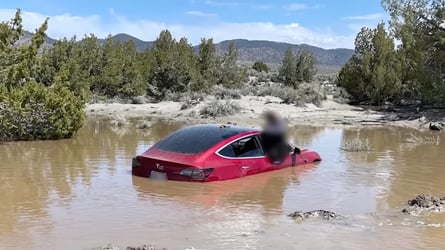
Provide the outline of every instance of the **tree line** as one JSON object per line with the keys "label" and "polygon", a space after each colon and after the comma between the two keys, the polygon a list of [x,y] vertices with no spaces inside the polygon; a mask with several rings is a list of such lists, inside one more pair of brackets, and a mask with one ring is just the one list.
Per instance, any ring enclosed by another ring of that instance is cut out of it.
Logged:
{"label": "tree line", "polygon": [[[84,119],[84,108],[86,102],[99,98],[121,98],[127,100],[139,96],[147,96],[158,102],[171,93],[200,92],[207,93],[216,85],[234,89],[243,87],[248,81],[247,68],[237,64],[238,52],[233,41],[224,55],[218,56],[213,39],[202,39],[196,52],[186,38],[174,39],[168,30],[162,31],[154,42],[152,47],[144,51],[138,51],[133,41],[121,43],[114,40],[110,36],[103,41],[92,34],[84,37],[79,41],[74,37],[70,39],[65,38],[57,41],[50,46],[44,46],[48,24],[48,18],[33,34],[29,43],[20,44],[24,33],[20,9],[10,21],[0,23],[0,140],[24,140],[69,138],[81,127]],[[289,50],[291,57],[284,60],[278,77],[288,86],[297,87],[300,81],[312,79],[314,63],[313,57],[308,52],[302,54],[297,61]],[[267,65],[258,61],[253,68],[258,71],[269,71]]]}
{"label": "tree line", "polygon": [[445,101],[445,29],[443,22],[445,15],[445,2],[440,0],[409,1],[405,0],[381,0],[382,6],[390,14],[391,19],[387,28],[383,22],[374,29],[363,27],[355,39],[355,54],[341,70],[337,80],[338,85],[345,88],[355,102],[367,102],[378,105],[388,102],[395,104],[412,103],[419,103],[433,105],[443,105]]}
{"label": "tree line", "polygon": [[237,65],[237,51],[233,42],[230,46],[227,54],[221,57],[216,56],[215,46],[212,39],[202,39],[199,52],[195,53],[185,37],[176,42],[168,30],[162,31],[151,48],[142,52],[138,52],[133,41],[121,43],[113,40],[110,36],[103,42],[92,34],[78,41],[74,38],[58,40],[51,46],[44,46],[48,24],[48,19],[33,34],[29,43],[19,44],[24,34],[20,10],[18,10],[14,18],[0,24],[0,140],[23,140],[68,138],[81,128],[84,118],[85,103],[96,98],[117,98],[128,99],[138,96],[149,96],[155,100],[161,100],[170,93],[183,93],[189,91],[207,92],[213,85],[221,85],[227,88],[237,88],[247,80],[246,69]]}
{"label": "tree line", "polygon": [[157,100],[161,100],[171,92],[201,91],[205,92],[215,85],[220,85],[230,88],[235,88],[247,80],[245,70],[237,65],[237,51],[233,42],[230,46],[227,54],[221,57],[216,56],[215,46],[212,39],[202,39],[198,53],[194,53],[193,48],[184,37],[177,42],[168,30],[163,30],[155,41],[152,48],[139,52],[133,41],[118,42],[109,37],[103,42],[93,35],[86,36],[79,42],[74,38],[69,40],[65,39],[56,42],[53,47],[45,51],[40,59],[42,66],[36,76],[37,81],[49,86],[59,79],[63,79],[68,85],[70,90],[79,95],[84,100],[88,100],[93,96],[100,96],[108,98],[119,97],[125,99],[137,96],[147,95]]}

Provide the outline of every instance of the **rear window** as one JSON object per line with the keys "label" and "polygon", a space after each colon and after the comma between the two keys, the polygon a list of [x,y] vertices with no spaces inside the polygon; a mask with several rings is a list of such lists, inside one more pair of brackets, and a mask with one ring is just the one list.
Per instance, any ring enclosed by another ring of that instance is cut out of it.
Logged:
{"label": "rear window", "polygon": [[228,126],[230,127],[221,128],[217,125],[197,125],[189,127],[183,128],[173,133],[162,140],[156,145],[157,149],[165,151],[172,152],[187,154],[197,154],[202,152],[217,144],[219,142],[233,136],[243,132],[251,131],[251,129],[244,128],[240,127],[236,127]]}

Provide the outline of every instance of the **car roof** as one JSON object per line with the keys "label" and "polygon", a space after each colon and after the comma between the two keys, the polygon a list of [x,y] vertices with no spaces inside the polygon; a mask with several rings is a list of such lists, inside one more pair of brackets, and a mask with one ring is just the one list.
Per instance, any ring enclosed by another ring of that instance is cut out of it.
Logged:
{"label": "car roof", "polygon": [[187,129],[198,128],[206,130],[222,131],[231,132],[241,133],[246,132],[250,132],[257,131],[257,129],[243,126],[228,124],[196,124],[198,125],[194,125],[184,128]]}
{"label": "car roof", "polygon": [[171,152],[187,154],[197,154],[209,149],[218,143],[234,136],[251,132],[257,132],[257,129],[234,125],[208,124],[200,124],[198,125],[194,125],[182,128],[172,133],[158,143],[157,143],[155,147],[161,150]]}

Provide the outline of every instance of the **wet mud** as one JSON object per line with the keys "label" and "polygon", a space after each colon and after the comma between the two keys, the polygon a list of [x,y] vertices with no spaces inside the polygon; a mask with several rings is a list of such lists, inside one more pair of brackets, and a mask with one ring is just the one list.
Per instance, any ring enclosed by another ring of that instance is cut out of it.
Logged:
{"label": "wet mud", "polygon": [[445,210],[445,197],[438,197],[427,195],[425,195],[421,194],[412,199],[407,201],[407,205],[406,207],[402,209],[402,213],[410,215],[419,215],[424,214],[430,212],[444,212]]}

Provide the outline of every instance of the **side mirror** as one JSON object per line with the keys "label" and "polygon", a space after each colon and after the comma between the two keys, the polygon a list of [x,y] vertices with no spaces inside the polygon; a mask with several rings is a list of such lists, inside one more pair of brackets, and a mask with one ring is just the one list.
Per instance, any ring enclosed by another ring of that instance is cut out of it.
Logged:
{"label": "side mirror", "polygon": [[301,154],[301,150],[297,147],[295,147],[293,151],[293,153],[297,155]]}

